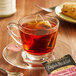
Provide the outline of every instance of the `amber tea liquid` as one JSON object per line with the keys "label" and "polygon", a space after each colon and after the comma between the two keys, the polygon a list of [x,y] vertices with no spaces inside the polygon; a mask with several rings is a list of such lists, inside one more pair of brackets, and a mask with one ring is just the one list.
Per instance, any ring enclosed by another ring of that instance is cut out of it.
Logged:
{"label": "amber tea liquid", "polygon": [[[25,29],[21,29],[20,32],[22,42],[24,50],[28,53],[30,54],[37,55],[43,55],[53,51],[53,49],[55,45],[57,35],[57,31],[54,32],[49,34],[48,33],[47,31],[50,29],[50,26],[46,26],[48,25],[46,21],[46,23],[39,21],[35,22],[33,22],[25,23],[21,25],[23,28],[27,28]],[[36,32],[36,33],[32,31],[31,32],[30,34],[29,31],[31,30],[39,30],[37,31],[41,30],[39,31],[45,31],[43,33],[39,32]],[[55,27],[57,25],[55,24],[50,22],[51,28]]]}

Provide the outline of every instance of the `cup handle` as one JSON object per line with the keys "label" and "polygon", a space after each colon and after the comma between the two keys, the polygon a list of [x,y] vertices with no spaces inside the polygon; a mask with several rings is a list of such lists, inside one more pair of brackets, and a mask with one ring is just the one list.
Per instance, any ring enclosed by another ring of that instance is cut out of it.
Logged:
{"label": "cup handle", "polygon": [[16,39],[19,39],[20,41],[20,37],[15,34],[11,29],[12,28],[14,28],[18,30],[18,27],[16,23],[9,23],[7,27],[9,34],[19,45],[22,45],[22,43]]}

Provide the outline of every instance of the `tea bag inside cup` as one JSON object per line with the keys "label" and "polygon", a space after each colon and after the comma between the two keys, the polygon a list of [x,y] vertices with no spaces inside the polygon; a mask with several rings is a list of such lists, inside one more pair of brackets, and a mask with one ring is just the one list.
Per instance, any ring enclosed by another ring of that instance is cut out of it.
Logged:
{"label": "tea bag inside cup", "polygon": [[[48,29],[52,27],[51,23],[47,20],[43,19],[45,18],[39,14],[37,15],[36,16],[35,22],[38,24],[34,27],[37,29],[44,29],[42,30]],[[40,21],[39,22],[38,17],[40,17]]]}
{"label": "tea bag inside cup", "polygon": [[[30,29],[43,30],[49,29],[53,26],[52,25],[49,20],[51,19],[48,20],[48,16],[43,16],[39,14],[38,14],[36,15],[34,20],[27,23],[22,26],[24,27],[26,27]],[[27,26],[25,26],[25,25],[26,25]]]}

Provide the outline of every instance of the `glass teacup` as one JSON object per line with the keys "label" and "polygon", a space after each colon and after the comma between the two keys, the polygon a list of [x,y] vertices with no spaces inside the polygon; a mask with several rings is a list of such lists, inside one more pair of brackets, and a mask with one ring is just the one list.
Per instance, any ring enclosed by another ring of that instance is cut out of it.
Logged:
{"label": "glass teacup", "polygon": [[[22,54],[23,59],[27,58],[26,57],[31,60],[37,60],[35,61],[39,60],[37,61],[42,60],[46,60],[52,56],[52,54],[56,41],[57,35],[59,24],[59,22],[57,18],[53,17],[48,15],[42,16],[39,14],[35,15],[33,15],[27,16],[19,20],[18,24],[17,25],[13,23],[10,23],[7,28],[8,28],[8,31],[11,36],[18,44],[22,45],[24,49],[22,53]],[[20,38],[21,42],[20,42],[13,36],[17,36],[11,31],[10,27],[11,28],[14,27],[19,30],[20,34]]]}

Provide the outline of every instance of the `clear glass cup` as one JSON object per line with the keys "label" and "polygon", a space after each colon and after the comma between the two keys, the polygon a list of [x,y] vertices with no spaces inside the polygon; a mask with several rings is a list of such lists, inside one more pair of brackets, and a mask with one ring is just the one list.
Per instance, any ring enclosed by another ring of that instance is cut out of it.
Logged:
{"label": "clear glass cup", "polygon": [[[35,14],[37,15],[32,15],[24,17],[18,21],[18,24],[14,23],[9,23],[8,27],[7,25],[8,31],[9,33],[12,38],[20,45],[22,45],[24,50],[22,52],[22,58],[23,58],[25,62],[31,62],[35,63],[33,61],[37,62],[38,60],[38,63],[45,61],[51,57],[52,57],[52,53],[55,45],[58,31],[59,24],[59,20],[56,18],[48,15],[42,16],[39,14]],[[13,27],[17,29],[19,31],[20,35],[20,37],[17,36],[11,29],[12,27],[13,29]],[[27,58],[28,60],[25,59]]]}

